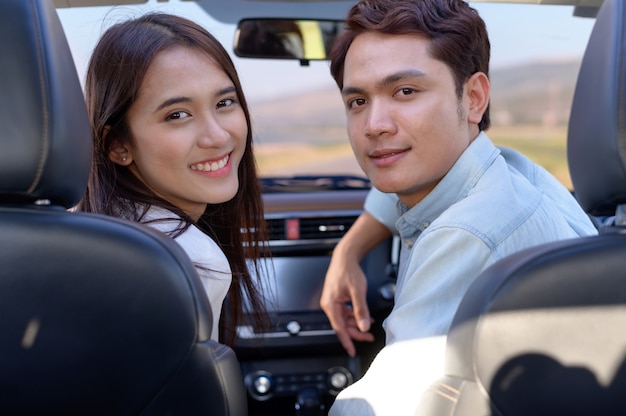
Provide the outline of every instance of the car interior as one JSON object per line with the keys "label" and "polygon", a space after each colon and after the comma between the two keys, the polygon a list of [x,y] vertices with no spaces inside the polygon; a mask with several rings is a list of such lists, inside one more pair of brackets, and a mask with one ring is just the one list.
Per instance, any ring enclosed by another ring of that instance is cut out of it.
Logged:
{"label": "car interior", "polygon": [[[381,324],[392,307],[400,243],[392,238],[369,253],[361,262],[368,279],[368,301],[376,343],[358,343],[356,357],[347,356],[319,305],[325,272],[335,245],[358,217],[371,184],[361,176],[263,177],[265,216],[270,230],[271,274],[263,284],[272,326],[261,331],[249,324],[238,328],[239,340],[233,348],[211,341],[211,309],[190,260],[175,242],[151,230],[114,218],[71,211],[86,187],[91,154],[89,128],[80,82],[55,8],[62,0],[0,0],[5,18],[0,28],[2,131],[0,140],[0,332],[3,336],[0,370],[0,414],[74,414],[326,415],[338,392],[361,377],[385,341]],[[446,376],[432,385],[422,399],[419,415],[623,414],[626,338],[618,332],[626,319],[625,252],[626,146],[624,119],[626,5],[620,0],[604,0],[580,69],[569,125],[568,156],[576,197],[593,218],[606,218],[598,236],[550,244],[520,252],[490,267],[470,288],[456,315],[447,342]],[[294,39],[293,33],[274,20],[260,2],[249,2],[250,12],[262,18],[241,26],[233,50],[238,56],[276,58],[277,52],[242,47],[248,29]],[[294,2],[278,18],[297,16],[297,7],[316,8],[324,22],[316,32],[325,35],[337,30],[336,10],[348,11],[351,1]],[[220,0],[202,0],[217,19],[238,23],[236,8],[225,8]],[[323,56],[295,53],[288,57],[304,65]],[[597,8],[579,6],[576,12],[595,16]]]}

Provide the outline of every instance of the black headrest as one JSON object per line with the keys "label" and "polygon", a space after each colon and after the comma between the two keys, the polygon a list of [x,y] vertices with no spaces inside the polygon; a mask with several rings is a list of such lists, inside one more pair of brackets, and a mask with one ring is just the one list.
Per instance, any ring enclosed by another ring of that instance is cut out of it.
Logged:
{"label": "black headrest", "polygon": [[568,136],[568,158],[571,177],[576,195],[583,208],[590,214],[598,216],[614,216],[617,205],[626,203],[626,30],[626,3],[621,0],[605,0],[598,14],[582,63],[575,91],[570,118]]}
{"label": "black headrest", "polygon": [[90,167],[91,151],[90,131],[83,94],[67,41],[52,1],[48,0],[3,0],[0,18],[0,54],[2,58],[0,68],[0,204],[48,200],[53,204],[68,208],[76,204],[84,192]]}

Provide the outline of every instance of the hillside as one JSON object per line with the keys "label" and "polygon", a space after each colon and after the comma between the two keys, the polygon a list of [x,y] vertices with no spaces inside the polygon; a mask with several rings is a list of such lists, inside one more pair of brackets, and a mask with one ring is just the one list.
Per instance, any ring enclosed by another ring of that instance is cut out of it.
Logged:
{"label": "hillside", "polygon": [[[550,127],[567,124],[568,116],[580,61],[560,61],[558,62],[540,62],[526,65],[494,70],[490,75],[492,85],[491,106],[492,121],[494,126],[519,125],[544,125]],[[303,142],[312,141],[332,141],[345,138],[345,120],[344,109],[337,89],[331,88],[305,94],[301,92],[293,96],[282,97],[278,100],[254,103],[250,105],[258,138],[264,142],[281,142],[285,140]]]}
{"label": "hillside", "polygon": [[567,124],[572,99],[580,63],[579,59],[578,61],[544,62],[531,64],[493,71],[490,78],[492,83],[491,108],[492,121],[494,125],[523,124],[554,126]]}

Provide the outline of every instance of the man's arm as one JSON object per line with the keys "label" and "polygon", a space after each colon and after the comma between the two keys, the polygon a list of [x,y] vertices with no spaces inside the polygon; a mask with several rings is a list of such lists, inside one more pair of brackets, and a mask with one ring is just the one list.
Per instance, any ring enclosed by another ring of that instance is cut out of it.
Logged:
{"label": "man's arm", "polygon": [[399,289],[394,309],[385,321],[386,345],[377,355],[361,379],[340,392],[330,410],[329,416],[385,416],[416,415],[422,394],[434,382],[444,374],[444,368],[447,333],[455,312],[467,288],[479,273],[493,261],[489,248],[477,237],[463,230],[445,227],[420,240],[419,247],[415,246],[407,260],[406,276],[399,278]]}
{"label": "man's arm", "polygon": [[326,275],[320,303],[340,341],[350,356],[354,356],[356,352],[353,340],[360,341],[373,341],[373,335],[368,332],[371,322],[366,296],[367,292],[367,279],[359,263],[366,254],[379,244],[391,236],[389,229],[367,212],[363,212],[337,245],[333,253],[329,267]]}

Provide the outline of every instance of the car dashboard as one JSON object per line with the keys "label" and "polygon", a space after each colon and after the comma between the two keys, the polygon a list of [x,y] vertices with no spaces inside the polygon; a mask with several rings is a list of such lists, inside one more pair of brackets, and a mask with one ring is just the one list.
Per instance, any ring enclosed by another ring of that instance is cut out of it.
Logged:
{"label": "car dashboard", "polygon": [[338,392],[360,378],[382,345],[384,338],[380,324],[392,306],[395,271],[394,243],[391,239],[379,245],[364,258],[361,265],[368,279],[368,305],[376,323],[373,328],[377,342],[357,344],[357,355],[352,358],[345,353],[319,304],[324,279],[334,247],[351,226],[362,211],[364,200],[370,188],[369,180],[356,176],[299,176],[266,178],[262,180],[266,220],[268,225],[271,259],[266,259],[267,273],[264,279],[265,304],[270,316],[271,324],[266,330],[257,330],[251,324],[238,327],[239,340],[235,347],[245,379],[251,415],[293,414],[294,410],[308,408],[309,414],[325,414]]}

